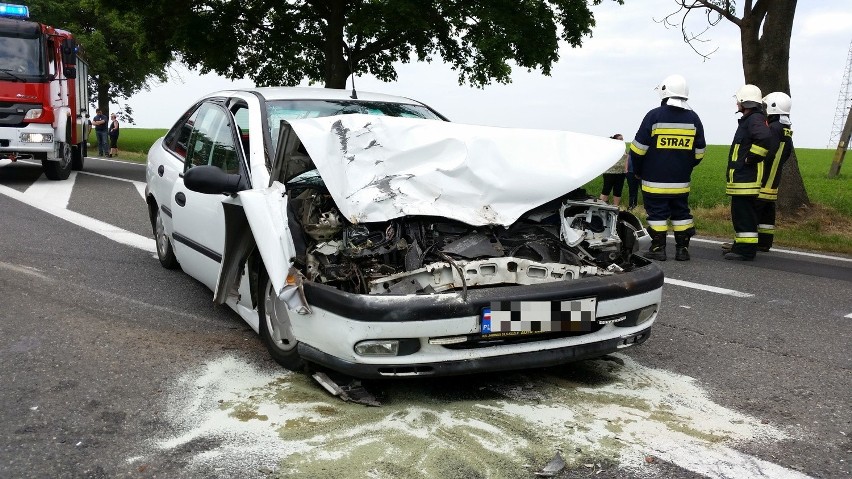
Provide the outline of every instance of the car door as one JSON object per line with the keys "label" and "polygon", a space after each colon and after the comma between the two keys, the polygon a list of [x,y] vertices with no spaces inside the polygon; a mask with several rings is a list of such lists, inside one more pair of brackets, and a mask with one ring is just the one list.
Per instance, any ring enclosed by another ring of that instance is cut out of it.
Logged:
{"label": "car door", "polygon": [[[174,253],[185,272],[200,281],[211,289],[215,289],[224,247],[225,228],[222,203],[223,195],[198,193],[186,189],[182,176],[175,181],[171,196],[174,248]],[[207,101],[198,108],[186,146],[184,171],[199,165],[212,165],[220,168],[227,173],[243,173],[236,148],[233,117],[229,111],[216,101]]]}

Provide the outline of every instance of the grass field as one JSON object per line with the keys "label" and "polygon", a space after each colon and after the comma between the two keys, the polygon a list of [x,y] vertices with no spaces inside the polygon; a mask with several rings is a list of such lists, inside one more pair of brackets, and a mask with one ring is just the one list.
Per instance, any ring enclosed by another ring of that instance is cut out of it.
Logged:
{"label": "grass field", "polygon": [[[852,254],[852,162],[852,158],[847,159],[845,167],[837,178],[828,179],[827,175],[835,150],[797,148],[796,153],[803,180],[813,206],[792,216],[779,216],[777,222],[776,245],[789,246]],[[733,235],[729,211],[729,198],[725,193],[725,173],[729,146],[709,145],[703,162],[694,170],[691,184],[690,203],[699,234],[726,238]],[[123,128],[118,142],[120,158],[132,161],[144,162],[148,150],[155,141],[166,134],[167,129],[151,129]],[[600,192],[602,181],[600,177],[584,186],[588,193],[596,197]],[[94,153],[98,153],[93,133],[89,143],[94,146]],[[626,204],[627,190],[626,184],[622,195]],[[640,207],[639,215],[644,221],[643,212]]]}

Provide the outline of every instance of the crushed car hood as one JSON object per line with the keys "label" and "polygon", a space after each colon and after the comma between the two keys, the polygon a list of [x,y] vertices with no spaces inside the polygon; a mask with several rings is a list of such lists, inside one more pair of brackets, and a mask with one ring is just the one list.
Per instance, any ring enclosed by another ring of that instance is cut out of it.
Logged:
{"label": "crushed car hood", "polygon": [[625,152],[624,142],[613,139],[563,131],[504,128],[460,124],[440,121],[355,114],[295,120],[289,122],[307,151],[341,213],[352,223],[385,221],[408,215],[427,215],[449,218],[473,225],[497,224],[508,226],[529,210],[561,196],[587,183],[618,161]]}

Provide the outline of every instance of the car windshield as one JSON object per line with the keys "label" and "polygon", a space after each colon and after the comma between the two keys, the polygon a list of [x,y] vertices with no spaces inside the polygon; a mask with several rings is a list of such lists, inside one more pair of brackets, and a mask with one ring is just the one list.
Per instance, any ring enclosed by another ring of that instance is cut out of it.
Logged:
{"label": "car windshield", "polygon": [[272,149],[275,151],[281,120],[288,120],[331,116],[345,114],[367,114],[371,115],[441,120],[439,115],[423,105],[359,100],[276,100],[267,102],[268,127],[271,135],[272,143]]}

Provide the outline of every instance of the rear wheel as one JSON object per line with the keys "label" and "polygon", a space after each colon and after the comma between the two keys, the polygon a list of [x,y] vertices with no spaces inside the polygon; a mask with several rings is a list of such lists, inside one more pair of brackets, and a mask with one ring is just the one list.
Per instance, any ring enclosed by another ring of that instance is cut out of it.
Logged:
{"label": "rear wheel", "polygon": [[78,144],[72,148],[72,161],[71,166],[73,170],[77,171],[81,171],[83,168],[85,157],[84,146],[85,142]]}
{"label": "rear wheel", "polygon": [[262,287],[260,299],[258,303],[259,325],[260,334],[272,358],[280,365],[292,371],[300,371],[304,369],[305,363],[298,353],[298,342],[294,337],[286,304],[278,299],[271,281],[264,270],[260,283]]}
{"label": "rear wheel", "polygon": [[161,215],[161,209],[155,203],[154,208],[156,208],[154,223],[154,235],[156,243],[158,258],[162,266],[167,269],[174,269],[178,266],[178,262],[174,254],[170,240],[165,230]]}

